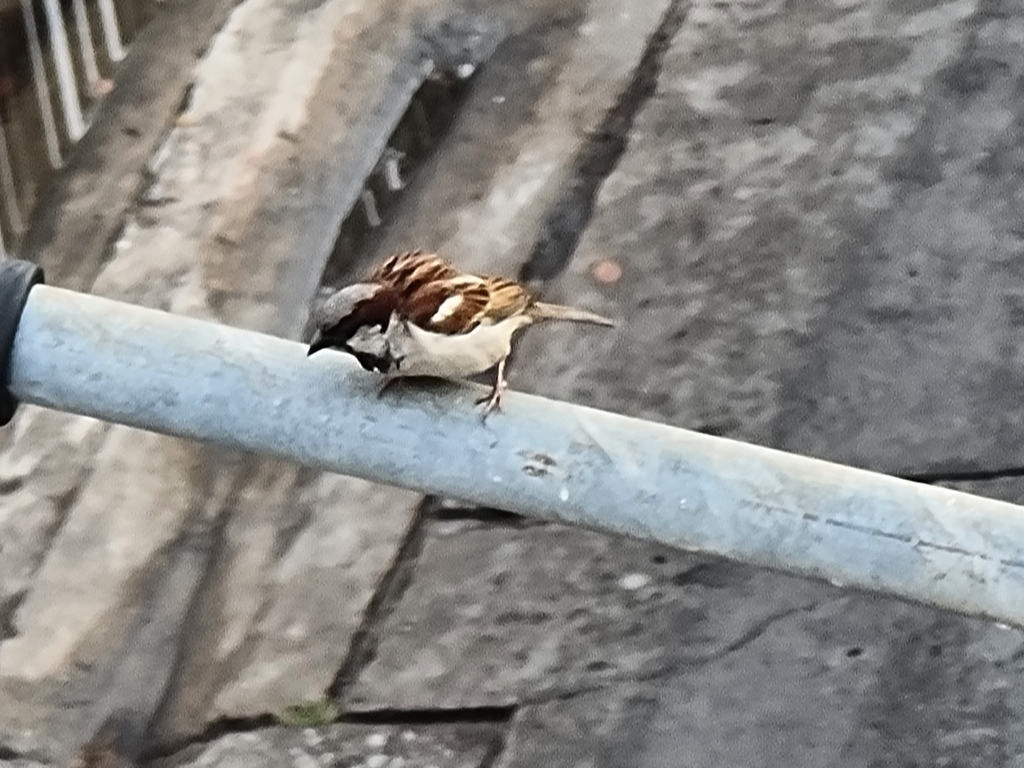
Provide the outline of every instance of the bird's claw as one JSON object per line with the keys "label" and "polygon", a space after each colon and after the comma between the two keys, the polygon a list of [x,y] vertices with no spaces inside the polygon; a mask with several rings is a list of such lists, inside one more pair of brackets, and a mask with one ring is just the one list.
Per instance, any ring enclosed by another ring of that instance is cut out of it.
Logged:
{"label": "bird's claw", "polygon": [[481,421],[486,422],[487,417],[493,412],[501,410],[501,401],[506,385],[495,386],[490,393],[476,400],[477,405],[486,404],[481,414]]}
{"label": "bird's claw", "polygon": [[396,376],[387,376],[378,390],[377,395],[378,399],[382,398],[386,391],[394,385],[398,381],[400,377]]}

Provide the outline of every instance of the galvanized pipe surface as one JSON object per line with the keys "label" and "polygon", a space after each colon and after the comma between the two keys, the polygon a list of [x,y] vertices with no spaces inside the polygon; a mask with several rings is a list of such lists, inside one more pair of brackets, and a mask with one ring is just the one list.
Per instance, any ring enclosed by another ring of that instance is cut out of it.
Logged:
{"label": "galvanized pipe surface", "polygon": [[15,340],[10,387],[23,401],[150,430],[285,458],[307,465],[534,516],[629,534],[686,549],[704,550],[749,563],[877,591],[1024,627],[1024,508],[1013,505],[529,395],[510,393],[503,411],[482,424],[474,401],[480,386],[399,386],[378,400],[378,380],[339,354],[305,356],[305,347],[294,342],[39,285],[30,294]]}

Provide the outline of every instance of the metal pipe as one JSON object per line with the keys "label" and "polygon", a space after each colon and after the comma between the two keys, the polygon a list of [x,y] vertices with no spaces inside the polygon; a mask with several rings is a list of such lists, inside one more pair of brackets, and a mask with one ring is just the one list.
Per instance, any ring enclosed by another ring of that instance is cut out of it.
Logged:
{"label": "metal pipe", "polygon": [[65,126],[71,141],[76,142],[85,134],[85,124],[78,93],[70,49],[62,14],[57,0],[43,0],[50,37],[51,52],[55,69],[59,96],[65,120]]}
{"label": "metal pipe", "polygon": [[96,96],[97,86],[100,79],[100,75],[95,54],[90,26],[84,0],[72,0],[73,11],[82,64],[91,95]]}
{"label": "metal pipe", "polygon": [[12,235],[19,235],[24,230],[24,223],[19,208],[17,190],[7,139],[2,120],[0,120],[0,197],[3,201],[8,221],[12,231]]}
{"label": "metal pipe", "polygon": [[1010,504],[534,396],[510,393],[502,411],[482,423],[473,401],[481,389],[474,385],[400,386],[378,399],[379,380],[340,354],[326,353],[307,359],[305,346],[291,341],[39,285],[32,289],[15,338],[10,386],[13,395],[26,402],[150,430],[285,458],[302,464],[529,515],[634,535],[685,549],[702,550],[757,565],[863,588],[1024,627],[1024,509]]}
{"label": "metal pipe", "polygon": [[101,24],[108,57],[112,63],[120,62],[126,56],[121,40],[116,11],[112,0],[98,0]]}
{"label": "metal pipe", "polygon": [[32,0],[20,0],[28,41],[28,46],[35,90],[41,114],[49,161],[53,168],[59,167],[62,161],[53,110],[51,102],[40,40],[34,12],[31,5]]}

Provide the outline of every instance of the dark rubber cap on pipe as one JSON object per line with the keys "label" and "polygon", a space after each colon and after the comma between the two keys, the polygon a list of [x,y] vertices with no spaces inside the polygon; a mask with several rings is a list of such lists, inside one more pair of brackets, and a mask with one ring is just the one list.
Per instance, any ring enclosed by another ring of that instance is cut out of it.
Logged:
{"label": "dark rubber cap on pipe", "polygon": [[21,315],[32,287],[44,281],[43,269],[34,263],[18,260],[0,261],[0,426],[8,424],[14,416],[18,403],[8,389],[12,351]]}

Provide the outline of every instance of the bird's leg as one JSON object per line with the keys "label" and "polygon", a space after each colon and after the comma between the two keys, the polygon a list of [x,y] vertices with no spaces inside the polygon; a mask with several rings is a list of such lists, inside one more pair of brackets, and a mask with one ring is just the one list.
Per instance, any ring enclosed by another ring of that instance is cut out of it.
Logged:
{"label": "bird's leg", "polygon": [[490,393],[477,401],[477,404],[486,403],[482,413],[482,419],[485,420],[490,413],[500,408],[502,396],[508,385],[504,372],[507,356],[501,358],[497,366],[495,382]]}
{"label": "bird's leg", "polygon": [[402,377],[396,373],[391,374],[387,374],[377,393],[378,398],[383,397],[384,393],[397,381]]}
{"label": "bird's leg", "polygon": [[[385,352],[379,367],[380,372],[385,374],[385,379],[378,391],[378,398],[382,397],[385,392],[401,377],[400,373],[401,363],[404,358],[395,355],[392,351],[390,341],[385,339]],[[394,313],[391,319],[394,320]]]}

